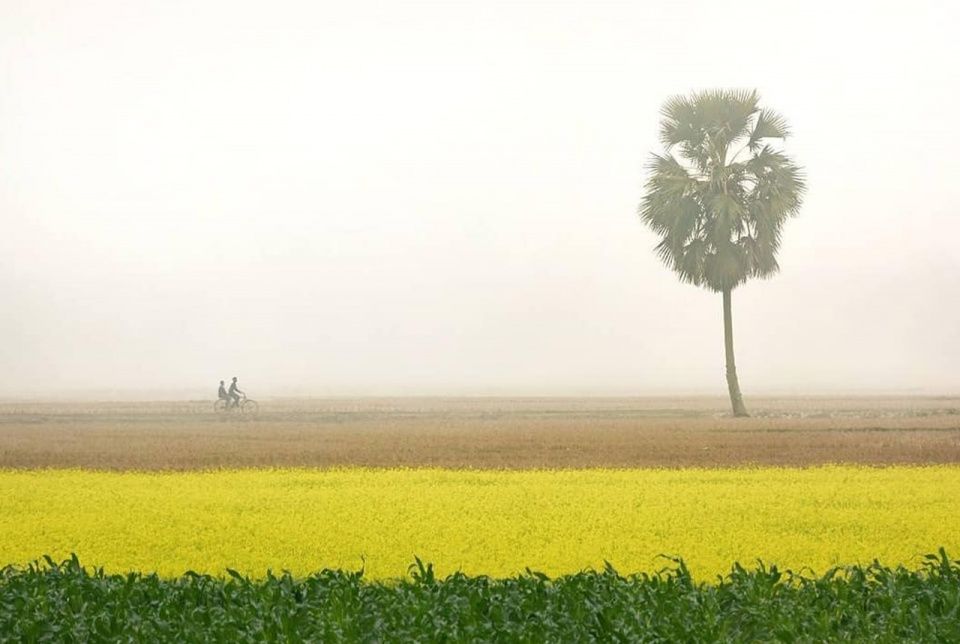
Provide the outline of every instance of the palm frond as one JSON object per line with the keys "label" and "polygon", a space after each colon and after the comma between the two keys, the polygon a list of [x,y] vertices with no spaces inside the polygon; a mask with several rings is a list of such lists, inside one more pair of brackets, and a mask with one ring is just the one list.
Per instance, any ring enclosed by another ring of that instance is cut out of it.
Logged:
{"label": "palm frond", "polygon": [[758,110],[759,98],[755,90],[709,90],[696,94],[692,102],[699,126],[707,133],[717,154],[724,151],[735,141],[747,135],[750,129],[752,117]]}
{"label": "palm frond", "polygon": [[751,150],[755,150],[763,139],[775,138],[776,139],[784,139],[788,137],[790,133],[789,127],[785,119],[780,115],[772,110],[764,109],[759,113],[748,141],[748,146]]}
{"label": "palm frond", "polygon": [[695,145],[699,145],[703,134],[696,129],[696,119],[694,107],[686,97],[680,96],[674,96],[667,100],[661,109],[662,120],[660,131],[660,140],[668,152],[675,146],[685,142]]}

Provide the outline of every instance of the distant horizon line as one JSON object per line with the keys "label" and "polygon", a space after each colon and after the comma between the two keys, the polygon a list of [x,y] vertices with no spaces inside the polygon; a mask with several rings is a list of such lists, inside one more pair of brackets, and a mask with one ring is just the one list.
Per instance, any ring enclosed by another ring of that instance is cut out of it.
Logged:
{"label": "distant horizon line", "polygon": [[[631,391],[624,389],[563,389],[541,390],[498,388],[473,388],[460,390],[388,389],[325,391],[321,389],[279,388],[269,392],[251,391],[249,396],[263,400],[298,399],[389,399],[394,398],[427,399],[449,398],[470,399],[510,398],[533,399],[618,398],[622,399],[667,398],[708,398],[726,399],[727,391],[709,388],[663,389],[644,389]],[[0,403],[14,402],[129,401],[198,401],[215,399],[215,393],[199,387],[179,388],[131,388],[98,387],[88,388],[59,389],[56,393],[27,390],[0,390]],[[764,388],[745,393],[745,399],[786,397],[793,398],[817,398],[843,396],[867,397],[960,397],[960,387],[935,388],[931,387],[861,387],[821,387]]]}

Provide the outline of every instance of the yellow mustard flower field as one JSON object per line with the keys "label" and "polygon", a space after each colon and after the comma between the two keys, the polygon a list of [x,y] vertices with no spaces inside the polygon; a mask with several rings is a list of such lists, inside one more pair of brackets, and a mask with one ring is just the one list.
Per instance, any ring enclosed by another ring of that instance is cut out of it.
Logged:
{"label": "yellow mustard flower field", "polygon": [[707,580],[729,571],[732,561],[751,566],[758,559],[787,568],[821,573],[833,565],[872,562],[917,566],[923,555],[942,547],[960,553],[960,468],[953,466],[828,466],[808,468],[573,470],[506,471],[421,469],[251,469],[162,473],[65,470],[0,470],[0,562],[25,563],[47,553],[57,560],[76,553],[84,563],[117,572],[140,570],[175,576],[189,570],[222,575],[227,567],[257,577],[272,569],[304,574],[323,568],[365,569],[365,578],[386,579],[403,577],[415,556],[434,563],[439,574],[457,571],[503,577],[531,568],[556,576],[610,563],[622,572],[657,571],[669,563],[659,555],[683,556],[694,576]]}

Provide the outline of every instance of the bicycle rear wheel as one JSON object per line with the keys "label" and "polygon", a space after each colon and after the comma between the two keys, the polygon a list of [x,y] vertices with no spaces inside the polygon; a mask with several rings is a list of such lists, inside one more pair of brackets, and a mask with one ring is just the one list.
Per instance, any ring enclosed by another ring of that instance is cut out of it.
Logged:
{"label": "bicycle rear wheel", "polygon": [[227,412],[226,405],[226,400],[222,399],[218,399],[213,406],[214,412],[219,414]]}

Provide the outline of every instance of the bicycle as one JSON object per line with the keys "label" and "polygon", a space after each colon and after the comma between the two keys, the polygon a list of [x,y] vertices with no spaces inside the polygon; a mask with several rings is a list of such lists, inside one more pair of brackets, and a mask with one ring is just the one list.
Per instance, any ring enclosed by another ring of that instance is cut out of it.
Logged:
{"label": "bicycle", "polygon": [[238,413],[244,416],[254,416],[258,413],[259,407],[258,403],[254,400],[247,398],[246,394],[241,394],[240,400],[237,404],[228,406],[230,399],[218,399],[214,404],[214,409],[215,413],[221,414]]}

